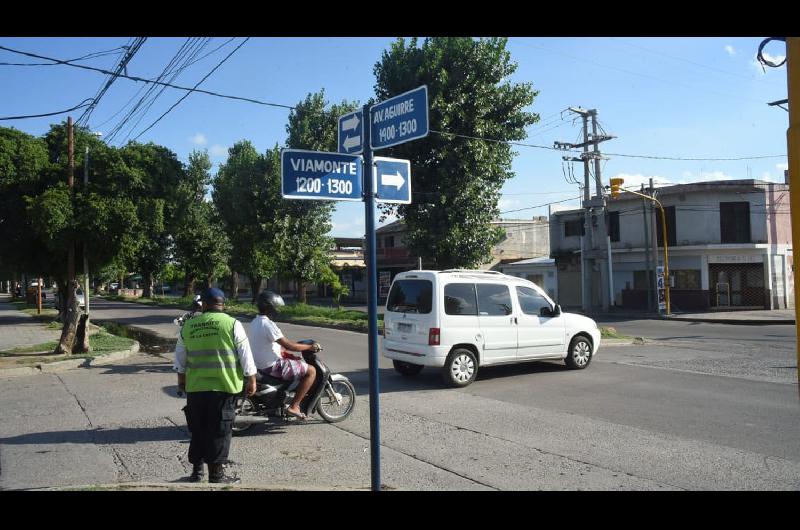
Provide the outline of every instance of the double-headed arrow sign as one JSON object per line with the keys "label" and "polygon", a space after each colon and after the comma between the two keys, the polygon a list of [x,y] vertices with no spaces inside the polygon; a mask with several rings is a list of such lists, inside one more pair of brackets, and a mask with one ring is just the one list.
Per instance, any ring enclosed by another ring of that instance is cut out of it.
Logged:
{"label": "double-headed arrow sign", "polygon": [[363,152],[363,133],[364,127],[362,111],[360,110],[341,116],[338,123],[338,152],[346,154],[359,154]]}

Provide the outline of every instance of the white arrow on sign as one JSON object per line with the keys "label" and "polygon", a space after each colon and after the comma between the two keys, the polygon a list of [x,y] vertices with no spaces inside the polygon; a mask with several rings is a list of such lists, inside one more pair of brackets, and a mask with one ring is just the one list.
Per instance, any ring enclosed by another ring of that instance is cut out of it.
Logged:
{"label": "white arrow on sign", "polygon": [[354,137],[347,136],[342,145],[348,151],[355,147],[361,146],[361,139],[357,136],[352,136]]}
{"label": "white arrow on sign", "polygon": [[393,186],[397,188],[397,190],[401,189],[405,183],[405,179],[399,171],[395,174],[381,174],[381,186]]}
{"label": "white arrow on sign", "polygon": [[342,122],[342,131],[355,130],[358,126],[360,122],[357,114],[354,114],[351,118],[346,120]]}

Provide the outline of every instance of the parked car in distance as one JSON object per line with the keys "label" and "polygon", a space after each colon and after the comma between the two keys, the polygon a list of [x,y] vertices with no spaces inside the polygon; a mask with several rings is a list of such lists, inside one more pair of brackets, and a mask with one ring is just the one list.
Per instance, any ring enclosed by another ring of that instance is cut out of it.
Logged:
{"label": "parked car in distance", "polygon": [[539,360],[563,360],[570,369],[585,369],[599,349],[601,334],[594,320],[581,315],[566,313],[538,286],[530,281],[493,271],[452,269],[443,271],[411,271],[398,274],[394,279],[387,299],[384,317],[384,334],[381,346],[383,356],[392,360],[396,371],[405,376],[416,376],[426,365],[441,369],[444,382],[450,386],[461,387],[471,384],[476,378],[479,367]]}
{"label": "parked car in distance", "polygon": [[[29,286],[28,291],[35,295],[37,290],[39,286],[39,282],[37,281],[32,281],[34,282],[30,282]],[[43,282],[42,287],[42,293],[41,291],[42,299],[45,300],[46,298],[46,294],[45,289],[47,288],[45,284]]]}
{"label": "parked car in distance", "polygon": [[76,297],[78,301],[79,307],[84,308],[85,308],[85,301],[84,294],[81,288],[77,288],[76,291]]}

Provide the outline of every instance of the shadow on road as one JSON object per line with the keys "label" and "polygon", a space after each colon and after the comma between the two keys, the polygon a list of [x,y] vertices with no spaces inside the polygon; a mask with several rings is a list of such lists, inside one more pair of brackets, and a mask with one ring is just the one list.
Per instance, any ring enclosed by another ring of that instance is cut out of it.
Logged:
{"label": "shadow on road", "polygon": [[[443,382],[440,369],[426,366],[418,376],[408,377],[402,376],[392,368],[383,368],[379,370],[380,386],[380,393],[403,392],[417,390],[457,390],[448,388]],[[531,362],[502,366],[480,367],[476,381],[477,382],[506,378],[515,376],[539,374],[544,377],[551,373],[561,373],[569,371],[563,363],[542,361]],[[368,369],[341,373],[349,378],[355,387],[357,395],[369,395],[369,374]]]}
{"label": "shadow on road", "polygon": [[28,445],[51,444],[132,444],[148,442],[181,441],[188,443],[189,435],[184,427],[172,426],[161,426],[159,427],[144,427],[140,428],[124,427],[109,429],[102,428],[68,431],[55,431],[27,434],[5,438],[0,438],[0,445]]}

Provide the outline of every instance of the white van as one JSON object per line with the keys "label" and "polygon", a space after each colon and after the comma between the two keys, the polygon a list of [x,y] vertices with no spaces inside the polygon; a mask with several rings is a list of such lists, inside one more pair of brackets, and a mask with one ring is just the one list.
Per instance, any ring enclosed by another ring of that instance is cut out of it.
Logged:
{"label": "white van", "polygon": [[381,347],[383,356],[393,360],[396,371],[407,376],[417,375],[425,366],[441,368],[444,381],[451,386],[466,386],[475,380],[479,366],[485,366],[548,359],[561,359],[572,369],[584,369],[598,351],[601,335],[595,321],[584,316],[562,312],[560,306],[552,301],[541,288],[529,281],[492,271],[458,269],[441,271],[411,271],[398,274],[394,279],[388,296],[384,318],[384,334]]}

